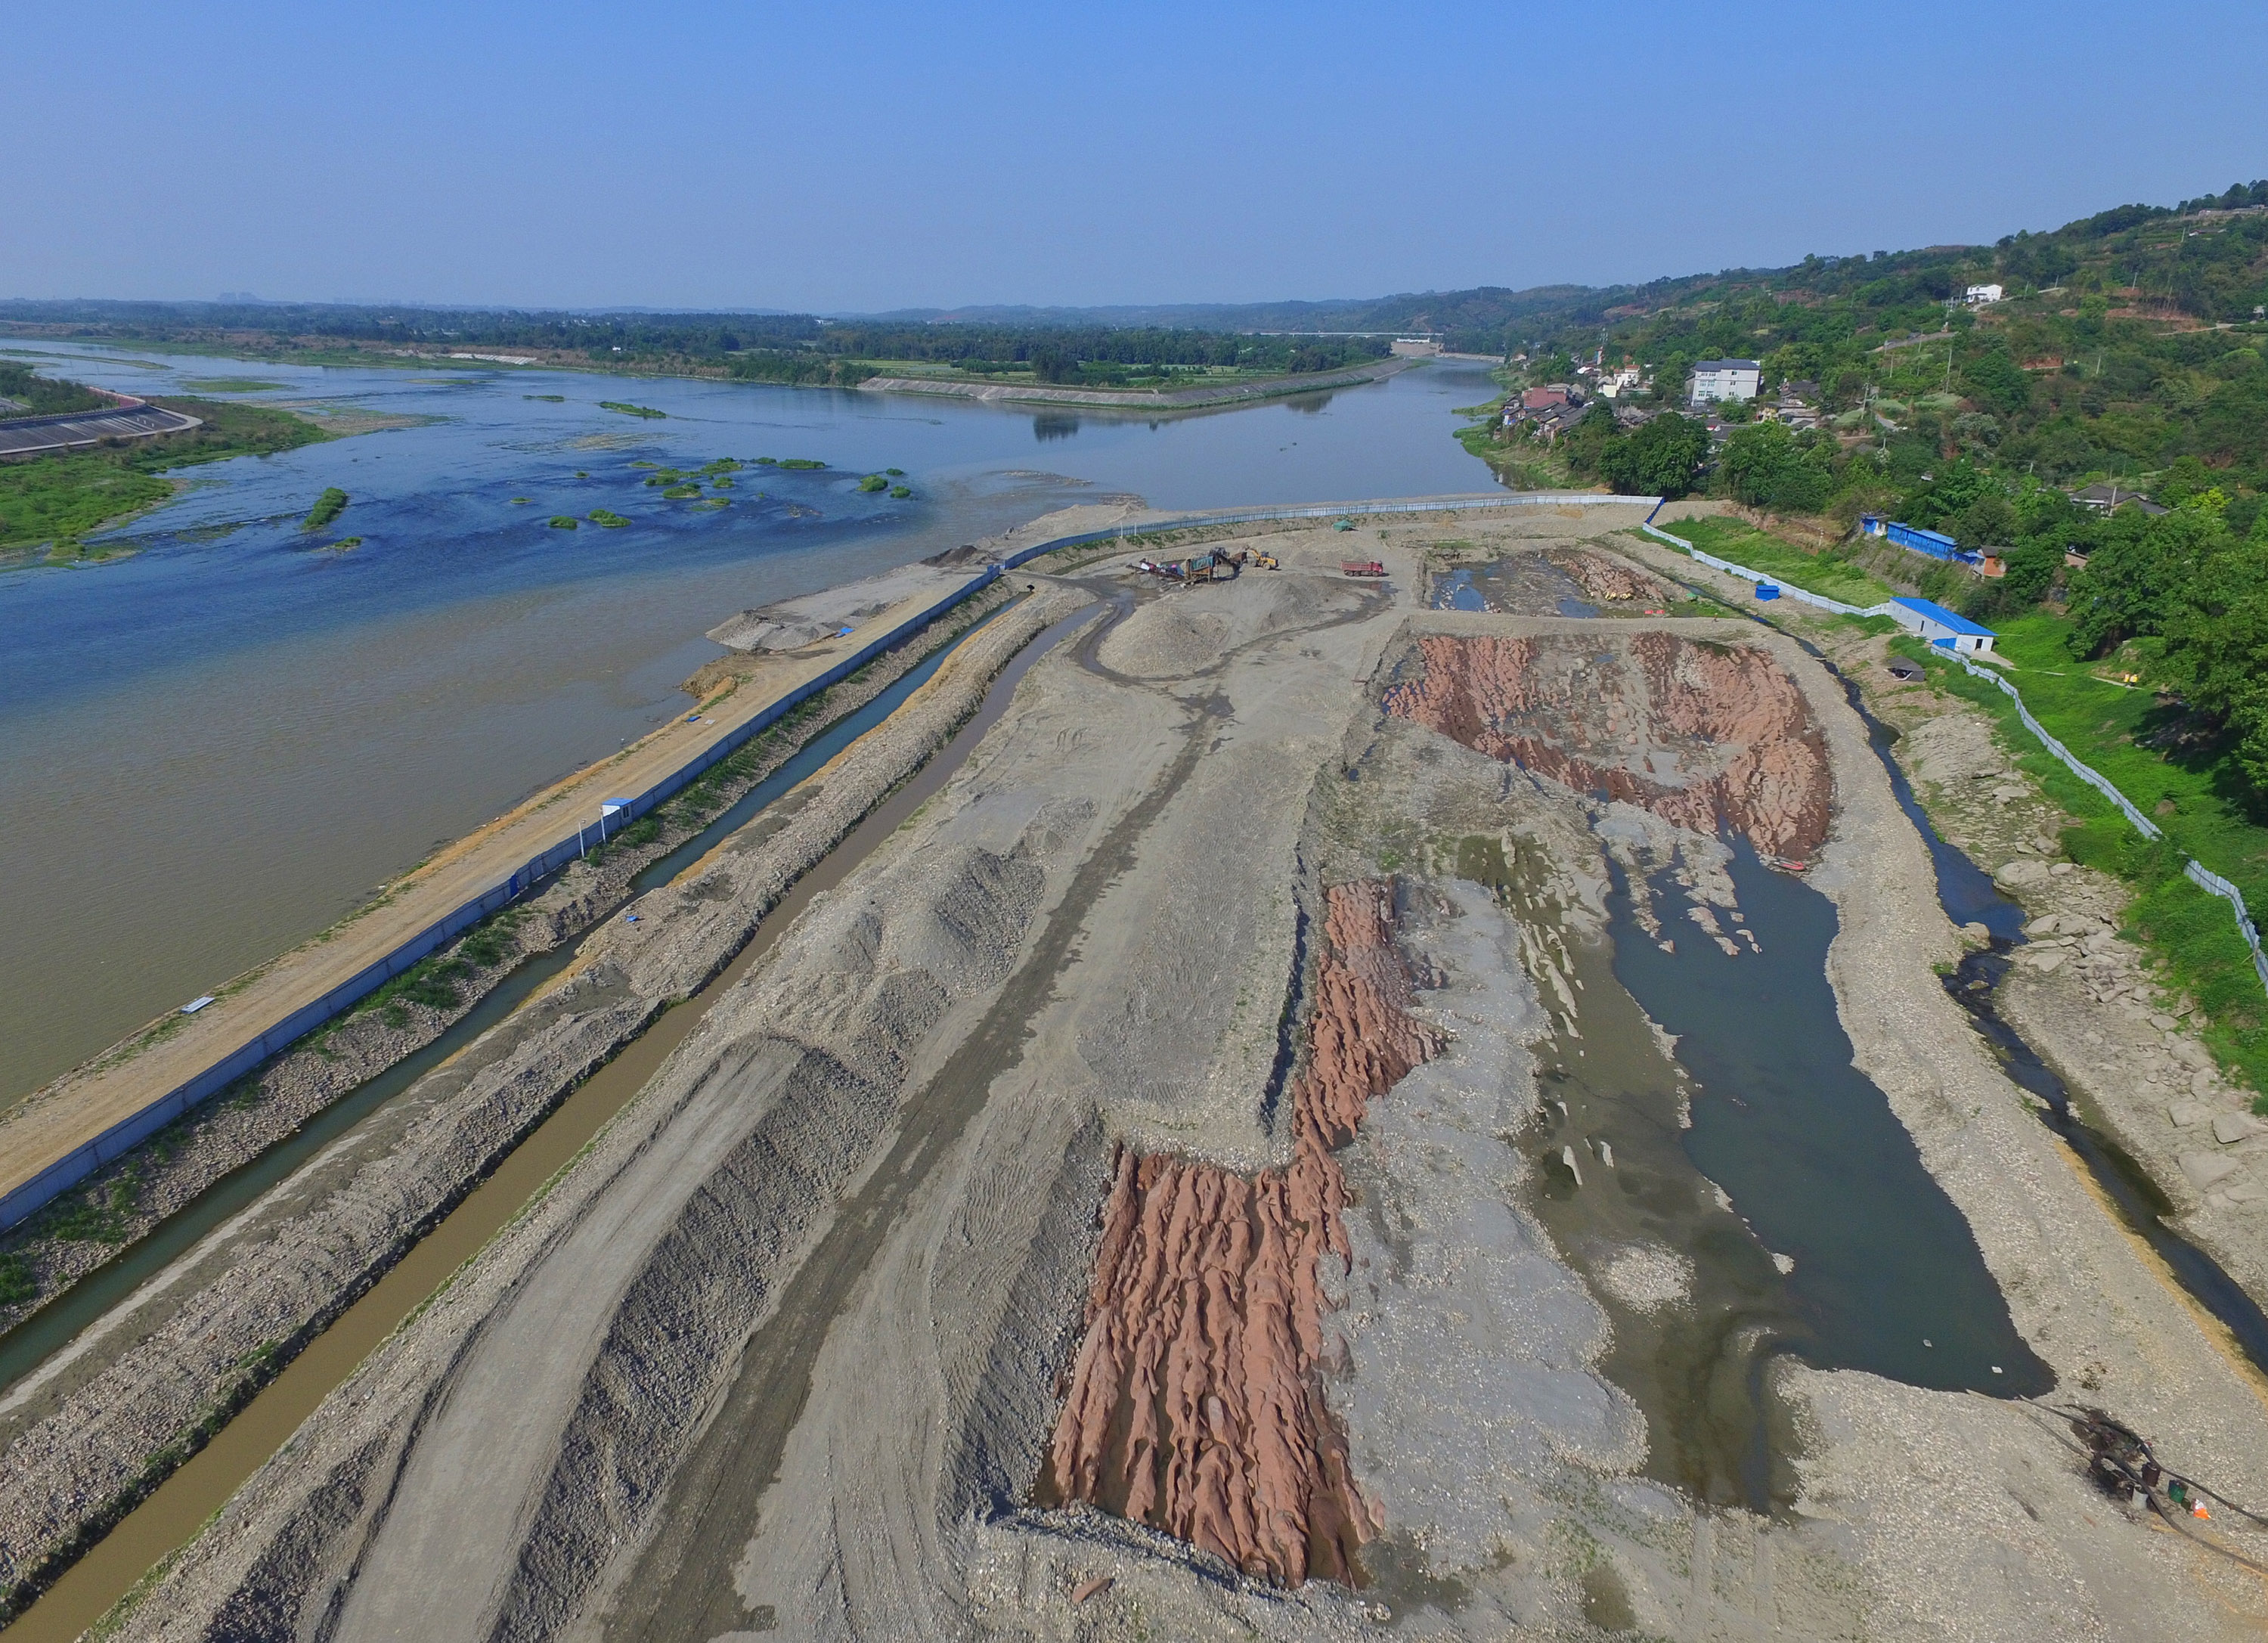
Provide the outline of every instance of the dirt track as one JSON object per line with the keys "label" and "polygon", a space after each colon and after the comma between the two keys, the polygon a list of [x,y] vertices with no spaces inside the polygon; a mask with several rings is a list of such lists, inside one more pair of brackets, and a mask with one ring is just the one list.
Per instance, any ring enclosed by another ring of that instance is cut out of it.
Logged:
{"label": "dirt track", "polygon": [[[1959,946],[1933,903],[1926,859],[1834,684],[1791,645],[1734,623],[1418,613],[1420,549],[1438,531],[1555,549],[1628,520],[1543,519],[1364,532],[1394,574],[1382,596],[1332,573],[1349,540],[1329,530],[1271,534],[1287,570],[1156,598],[1041,662],[967,767],[848,882],[814,903],[549,1195],[329,1401],[126,1620],[126,1636],[325,1633],[341,1637],[1083,1637],[1373,1635],[1384,1607],[1418,1636],[1641,1631],[1685,1638],[2111,1637],[2176,1614],[2190,1636],[2253,1636],[2268,1608],[2260,1583],[2095,1494],[2051,1432],[2019,1406],[1850,1374],[1778,1369],[1799,1494],[1784,1516],[1704,1507],[1646,1474],[1646,1414],[1602,1371],[1616,1304],[1680,1308],[1682,1251],[1557,1248],[1535,1215],[1535,1045],[1593,1020],[1565,954],[1602,931],[1607,861],[1685,864],[1698,910],[1724,911],[1714,821],[1756,827],[1780,847],[1830,829],[1814,875],[1842,915],[1829,969],[1853,1049],[1970,1225],[2020,1329],[2067,1384],[2124,1411],[2233,1493],[2268,1499],[2268,1412],[2107,1218],[1965,1028],[1929,967]],[[1083,1323],[1115,1143],[1253,1172],[1291,1161],[1294,1079],[1329,886],[1393,877],[1421,1015],[1447,1047],[1372,1102],[1346,1157],[1360,1212],[1321,1384],[1384,1533],[1362,1556],[1373,1587],[1274,1587],[1134,1523],[1029,1504]],[[1408,682],[1433,660],[1421,637],[1522,641],[1522,671],[1558,645],[1620,658],[1669,705],[1657,719],[1578,696],[1587,772],[1644,775],[1619,803],[1506,763],[1519,736],[1561,733],[1508,695],[1467,738],[1381,709],[1387,662]],[[602,1017],[618,970],[642,996],[747,891],[737,873],[677,891],[590,972]],[[1707,638],[1710,656],[1795,712],[1681,720],[1660,633]],[[1455,844],[1486,833],[1538,864],[1561,923],[1548,928],[1476,885]],[[1800,746],[1832,771],[1832,816],[1805,801]]]}

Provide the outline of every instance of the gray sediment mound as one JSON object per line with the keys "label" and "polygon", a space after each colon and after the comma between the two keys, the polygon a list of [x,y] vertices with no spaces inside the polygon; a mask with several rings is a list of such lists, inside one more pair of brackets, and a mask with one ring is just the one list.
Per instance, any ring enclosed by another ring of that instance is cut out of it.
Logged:
{"label": "gray sediment mound", "polygon": [[591,938],[573,970],[416,1087],[422,1114],[383,1155],[344,1170],[325,1170],[321,1159],[279,1190],[294,1201],[295,1213],[260,1242],[239,1249],[157,1329],[74,1387],[9,1446],[0,1491],[0,1555],[21,1576],[114,1502],[145,1488],[167,1451],[349,1305],[570,1090],[671,1001],[688,996],[727,962],[771,905],[852,826],[946,740],[982,698],[990,676],[1072,598],[1055,593],[1024,603],[970,639],[900,711],[827,766],[786,824],[726,844],[690,879],[642,897],[639,924],[615,923]]}

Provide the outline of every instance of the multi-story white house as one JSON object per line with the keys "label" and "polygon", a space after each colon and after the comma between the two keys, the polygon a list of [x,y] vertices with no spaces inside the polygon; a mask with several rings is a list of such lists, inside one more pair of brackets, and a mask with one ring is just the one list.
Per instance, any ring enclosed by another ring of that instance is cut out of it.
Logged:
{"label": "multi-story white house", "polygon": [[1761,368],[1759,361],[1749,359],[1716,359],[1697,362],[1693,368],[1692,402],[1752,400],[1759,391]]}
{"label": "multi-story white house", "polygon": [[1984,306],[2001,302],[2004,293],[2001,284],[1969,284],[1965,291],[1965,302],[1970,306]]}

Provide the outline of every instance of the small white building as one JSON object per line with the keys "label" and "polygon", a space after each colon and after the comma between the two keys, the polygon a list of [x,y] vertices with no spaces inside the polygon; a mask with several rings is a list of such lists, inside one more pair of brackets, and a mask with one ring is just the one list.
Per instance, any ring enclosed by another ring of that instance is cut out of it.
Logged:
{"label": "small white building", "polygon": [[1623,367],[1603,376],[1599,384],[1598,391],[1602,397],[1612,399],[1638,389],[1642,386],[1642,374],[1638,367]]}
{"label": "small white building", "polygon": [[1749,359],[1718,359],[1700,361],[1694,365],[1691,399],[1694,403],[1752,400],[1760,390],[1761,362]]}
{"label": "small white building", "polygon": [[1996,635],[1991,630],[1934,602],[1922,599],[1901,597],[1890,600],[1888,614],[1907,630],[1915,633],[1933,645],[1962,655],[1991,652]]}
{"label": "small white building", "polygon": [[2000,302],[2003,298],[2003,285],[1997,284],[1970,284],[1965,291],[1965,302],[1970,306],[1984,306]]}

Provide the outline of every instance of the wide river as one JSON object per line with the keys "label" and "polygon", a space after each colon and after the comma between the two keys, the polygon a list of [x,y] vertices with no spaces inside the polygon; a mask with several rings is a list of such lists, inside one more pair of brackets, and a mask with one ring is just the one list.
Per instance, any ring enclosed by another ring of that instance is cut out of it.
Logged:
{"label": "wide river", "polygon": [[[114,534],[141,551],[98,566],[0,572],[0,777],[7,792],[5,866],[0,875],[0,1103],[30,1091],[136,1027],[316,932],[434,849],[683,709],[679,683],[720,649],[701,635],[728,614],[889,568],[1078,502],[1135,497],[1158,508],[1192,509],[1487,490],[1491,475],[1455,442],[1454,408],[1490,395],[1484,366],[1437,362],[1366,387],[1171,420],[815,389],[523,371],[303,367],[13,339],[0,348],[55,373],[140,394],[195,393],[418,420],[273,456],[193,468],[185,494]],[[723,511],[663,500],[635,462],[689,467],[725,456],[818,459],[824,473],[744,472]],[[310,536],[298,524],[326,486],[353,498],[332,528]],[[632,519],[624,528],[551,529],[548,518],[607,508]],[[857,492],[858,477],[902,468],[910,501]],[[608,398],[661,409],[664,420],[602,410]],[[355,535],[351,552],[310,547]]]}

